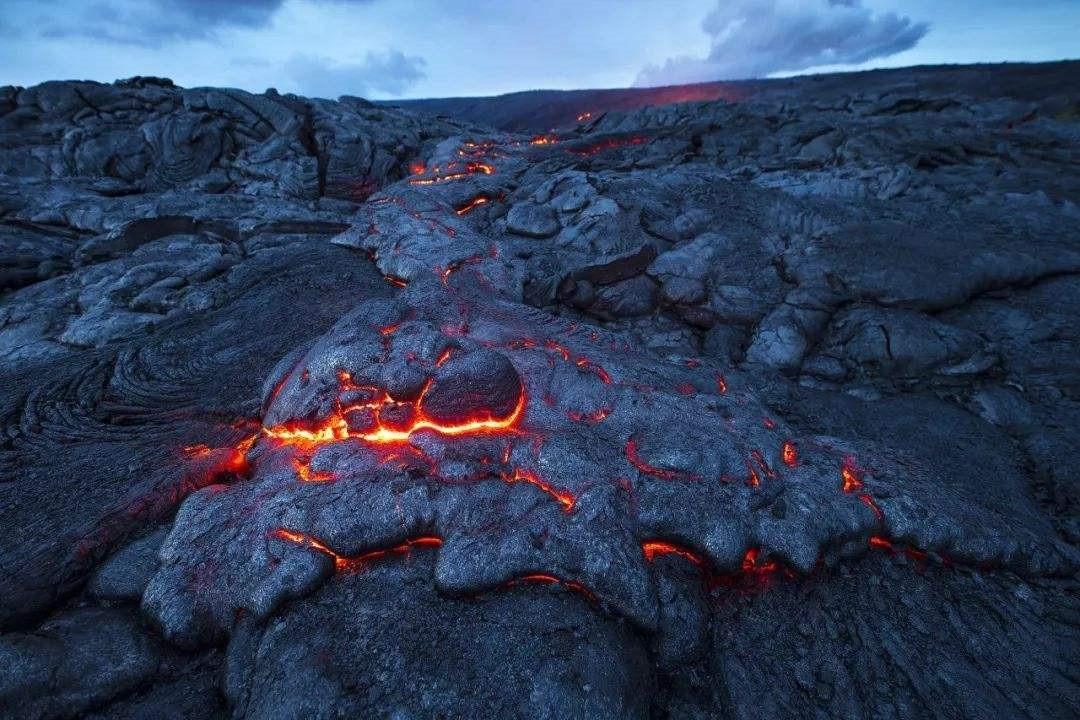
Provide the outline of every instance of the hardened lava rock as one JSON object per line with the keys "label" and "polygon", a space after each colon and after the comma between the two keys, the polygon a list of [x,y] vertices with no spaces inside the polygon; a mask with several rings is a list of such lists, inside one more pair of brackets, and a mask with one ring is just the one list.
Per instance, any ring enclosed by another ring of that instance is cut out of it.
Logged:
{"label": "hardened lava rock", "polygon": [[461,285],[451,290],[431,281],[410,288],[396,301],[363,302],[309,348],[285,360],[268,380],[263,425],[246,448],[250,477],[231,486],[202,489],[185,502],[162,553],[162,565],[145,594],[144,605],[170,639],[196,645],[230,631],[239,616],[265,617],[287,599],[309,594],[334,572],[363,566],[367,558],[417,545],[436,547],[433,582],[446,595],[475,595],[538,579],[562,584],[650,633],[658,629],[663,614],[649,562],[658,554],[681,553],[718,575],[788,572],[791,576],[809,574],[822,557],[864,553],[869,544],[907,547],[969,566],[995,566],[1031,574],[1051,573],[1068,564],[1070,556],[1023,498],[1019,476],[982,488],[975,477],[952,477],[930,457],[855,439],[802,435],[770,415],[741,375],[697,362],[649,360],[606,333],[540,315]]}
{"label": "hardened lava rock", "polygon": [[[901,70],[744,84],[738,102],[655,103],[685,88],[627,90],[640,110],[614,111],[609,93],[535,94],[449,102],[460,110],[533,125],[523,136],[346,97],[337,101],[177,86],[160,78],[0,89],[0,643],[0,716],[19,718],[581,717],[614,718],[1072,718],[1080,714],[1077,582],[1080,331],[1075,63]],[[577,123],[550,131],[555,109]]]}

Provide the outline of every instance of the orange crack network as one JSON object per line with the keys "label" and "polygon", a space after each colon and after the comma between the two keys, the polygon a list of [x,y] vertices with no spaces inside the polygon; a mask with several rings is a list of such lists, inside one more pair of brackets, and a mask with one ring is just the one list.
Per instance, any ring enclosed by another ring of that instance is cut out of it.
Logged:
{"label": "orange crack network", "polygon": [[[330,415],[315,427],[307,428],[287,424],[264,429],[264,434],[284,444],[307,448],[342,440],[356,439],[375,444],[406,443],[415,433],[425,430],[448,436],[502,434],[514,432],[526,406],[526,398],[523,388],[519,392],[518,402],[507,417],[496,417],[489,414],[471,418],[455,423],[440,422],[427,416],[423,409],[423,399],[430,385],[430,381],[413,404],[414,417],[406,427],[394,427],[384,422],[380,415],[381,408],[399,404],[383,393],[373,402],[345,407]],[[375,426],[372,430],[360,431],[351,429],[345,415],[356,410],[371,410],[374,414]]]}
{"label": "orange crack network", "polygon": [[495,168],[491,165],[483,162],[471,161],[463,165],[456,163],[450,163],[443,169],[438,167],[432,168],[430,177],[420,177],[408,181],[413,185],[429,185],[462,179],[478,173],[488,175],[494,174]]}

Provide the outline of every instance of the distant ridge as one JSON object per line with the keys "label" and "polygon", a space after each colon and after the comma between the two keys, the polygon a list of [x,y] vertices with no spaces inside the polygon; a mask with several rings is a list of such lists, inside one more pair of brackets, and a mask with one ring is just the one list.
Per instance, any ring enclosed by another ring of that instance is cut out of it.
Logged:
{"label": "distant ridge", "polygon": [[809,87],[823,98],[861,92],[885,80],[892,82],[909,75],[911,86],[927,92],[960,91],[973,97],[1010,97],[1023,100],[1041,99],[1069,85],[1069,78],[1080,77],[1080,60],[1032,64],[1019,63],[919,66],[903,68],[799,76],[779,79],[723,81],[653,88],[640,88],[524,91],[495,96],[442,98],[388,101],[380,103],[486,125],[510,132],[543,132],[587,122],[605,112],[633,110],[645,106],[684,102],[725,100],[740,101],[760,97],[780,100],[787,96],[798,95],[804,99]]}

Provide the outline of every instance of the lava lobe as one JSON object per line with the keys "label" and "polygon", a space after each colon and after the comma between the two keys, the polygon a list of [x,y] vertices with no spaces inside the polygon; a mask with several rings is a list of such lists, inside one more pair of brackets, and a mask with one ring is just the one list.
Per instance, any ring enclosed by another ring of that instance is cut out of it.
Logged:
{"label": "lava lobe", "polygon": [[493,350],[481,349],[469,353],[453,355],[439,367],[422,396],[420,408],[429,419],[443,425],[457,425],[478,420],[501,420],[512,416],[523,400],[522,382],[515,368],[505,356]]}

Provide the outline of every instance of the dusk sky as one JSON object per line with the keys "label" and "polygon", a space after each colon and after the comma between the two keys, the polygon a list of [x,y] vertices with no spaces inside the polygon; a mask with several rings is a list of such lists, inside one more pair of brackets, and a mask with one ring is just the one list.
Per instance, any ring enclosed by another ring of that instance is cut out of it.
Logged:
{"label": "dusk sky", "polygon": [[536,2],[500,0],[103,0],[4,0],[0,12],[0,84],[31,85],[48,79],[89,79],[107,81],[139,74],[165,76],[184,86],[232,86],[258,92],[270,87],[311,96],[357,95],[376,98],[486,95],[537,88],[560,89],[654,85],[916,64],[1051,60],[1080,57],[1080,0],[545,0]]}

